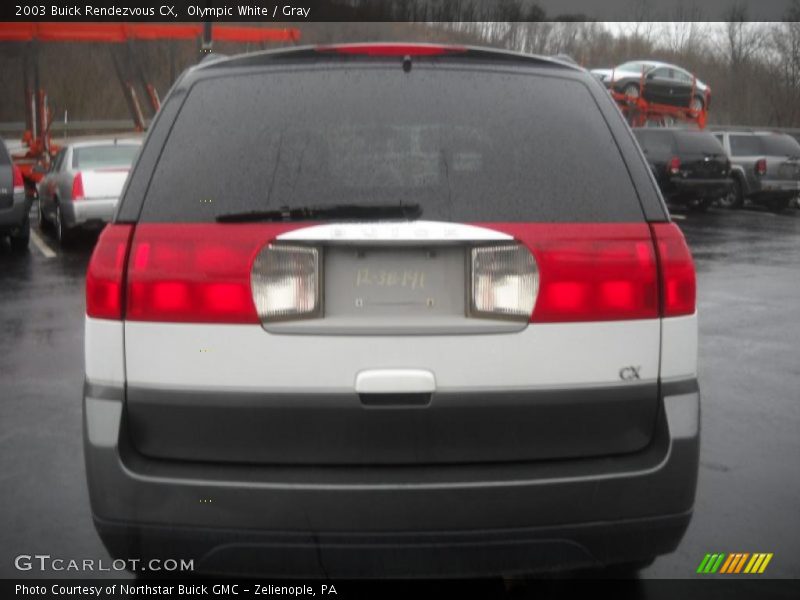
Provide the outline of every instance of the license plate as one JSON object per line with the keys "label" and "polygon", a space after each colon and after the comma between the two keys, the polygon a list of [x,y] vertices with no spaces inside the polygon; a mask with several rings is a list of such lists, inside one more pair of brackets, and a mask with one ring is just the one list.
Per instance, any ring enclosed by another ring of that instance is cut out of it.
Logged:
{"label": "license plate", "polygon": [[331,248],[326,251],[324,276],[325,280],[325,315],[370,316],[464,314],[464,251],[460,248],[387,248],[383,247],[349,248]]}

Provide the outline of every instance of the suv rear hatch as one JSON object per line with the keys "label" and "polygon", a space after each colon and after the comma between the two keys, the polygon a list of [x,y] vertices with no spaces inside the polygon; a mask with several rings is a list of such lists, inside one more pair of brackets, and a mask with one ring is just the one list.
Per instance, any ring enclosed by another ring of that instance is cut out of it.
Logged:
{"label": "suv rear hatch", "polygon": [[[399,59],[278,64],[239,72],[212,65],[192,84],[161,152],[137,224],[107,227],[92,263],[128,264],[122,303],[114,300],[117,288],[89,270],[89,318],[124,309],[127,425],[135,447],[146,456],[171,459],[268,464],[343,465],[471,463],[605,455],[638,451],[650,442],[658,408],[660,315],[667,304],[676,315],[693,313],[693,272],[687,277],[685,243],[671,225],[648,225],[616,141],[583,75],[561,66],[499,67],[433,58],[415,60],[409,72]],[[665,280],[665,269],[674,263],[675,279]],[[660,226],[663,239],[654,245],[653,234]]]}
{"label": "suv rear hatch", "polygon": [[679,158],[681,171],[686,179],[722,179],[727,177],[730,168],[730,164],[724,149],[716,138],[710,133],[699,131],[676,131],[674,135]]}
{"label": "suv rear hatch", "polygon": [[771,179],[786,180],[800,180],[800,143],[789,135],[783,134],[770,134],[759,136],[761,144],[767,163],[767,177]]}

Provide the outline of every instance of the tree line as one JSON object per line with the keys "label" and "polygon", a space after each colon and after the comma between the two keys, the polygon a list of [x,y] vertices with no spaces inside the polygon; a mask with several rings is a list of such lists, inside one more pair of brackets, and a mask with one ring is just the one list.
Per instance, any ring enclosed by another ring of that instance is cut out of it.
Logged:
{"label": "tree line", "polygon": [[[579,15],[546,20],[544,12],[531,0],[499,0],[490,14],[503,16],[503,21],[484,22],[486,5],[476,0],[442,0],[433,3],[420,0],[387,0],[378,4],[362,0],[346,0],[354,14],[354,22],[298,23],[303,44],[361,41],[421,41],[484,45],[543,55],[568,54],[585,68],[610,67],[632,59],[655,59],[680,64],[712,87],[711,122],[719,124],[786,127],[800,127],[800,0],[794,0],[783,21],[770,23],[748,22],[745,3],[732,6],[725,22],[706,23],[699,12],[672,15],[673,21],[656,21],[648,0],[633,0],[631,22],[614,25],[586,20]],[[115,73],[109,45],[81,43],[54,43],[40,45],[41,78],[56,120],[63,120],[65,110],[70,120],[119,119],[129,115]],[[133,44],[143,71],[163,96],[168,89],[175,74],[198,60],[198,44],[190,42],[152,41]],[[0,88],[5,91],[0,107],[0,122],[23,121],[22,56],[29,49],[25,44],[1,43],[0,48]],[[225,54],[266,49],[261,45],[220,43],[214,49]],[[363,22],[370,17],[395,19],[395,21]]]}

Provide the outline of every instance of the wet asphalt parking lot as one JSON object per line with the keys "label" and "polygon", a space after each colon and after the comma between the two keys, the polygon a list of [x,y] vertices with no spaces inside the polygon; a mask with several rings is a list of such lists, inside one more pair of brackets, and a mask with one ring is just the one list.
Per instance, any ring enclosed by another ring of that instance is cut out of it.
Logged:
{"label": "wet asphalt parking lot", "polygon": [[[701,466],[694,518],[677,552],[660,558],[640,575],[645,578],[690,578],[706,552],[771,552],[775,555],[763,577],[800,577],[800,324],[800,209],[777,215],[758,209],[727,211],[713,209],[706,214],[686,213],[676,215],[693,251],[697,267],[700,334],[700,384],[703,397]],[[15,256],[6,245],[0,245],[0,550],[0,577],[42,576],[14,569],[14,557],[20,554],[46,554],[71,559],[109,559],[92,526],[84,473],[81,425],[81,398],[83,374],[84,275],[96,235],[85,235],[69,250],[59,250],[53,238],[37,230],[28,253]],[[72,571],[49,576],[83,576]],[[95,576],[120,576],[112,572]]]}

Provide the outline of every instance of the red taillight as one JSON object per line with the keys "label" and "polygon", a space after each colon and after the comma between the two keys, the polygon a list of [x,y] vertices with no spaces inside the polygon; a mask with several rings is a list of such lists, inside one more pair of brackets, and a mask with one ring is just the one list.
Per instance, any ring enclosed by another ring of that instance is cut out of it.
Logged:
{"label": "red taillight", "polygon": [[111,224],[106,227],[100,235],[90,260],[86,278],[86,307],[87,315],[94,318],[111,319],[123,319],[123,290],[125,271],[125,263],[133,226],[122,224]]}
{"label": "red taillight", "polygon": [[669,317],[694,314],[696,306],[696,275],[692,257],[681,230],[673,223],[659,223],[651,225],[657,249],[661,274],[662,316]]}
{"label": "red taillight", "polygon": [[73,180],[71,200],[77,200],[84,199],[84,190],[81,172],[77,172],[74,176]]}
{"label": "red taillight", "polygon": [[672,157],[668,164],[668,171],[670,175],[678,175],[680,172],[681,162],[678,157]]}
{"label": "red taillight", "polygon": [[13,193],[15,194],[24,193],[24,181],[22,173],[19,167],[15,164],[12,165],[13,181]]}
{"label": "red taillight", "polygon": [[[539,290],[532,316],[533,322],[613,321],[693,314],[695,307],[695,275],[691,256],[680,231],[674,224],[611,224],[533,224],[506,223],[483,225],[509,234],[527,246],[535,257],[539,276]],[[260,323],[251,288],[251,274],[254,260],[263,247],[283,232],[309,225],[307,224],[142,224],[137,227],[128,251],[125,309],[125,319],[144,321]],[[117,299],[117,314],[123,301],[118,291],[108,285],[104,293],[99,286],[108,280],[92,274],[97,259],[98,267],[121,255],[124,259],[128,235],[109,233],[122,226],[110,226],[103,234],[93,257],[87,282],[87,312],[92,316],[100,316],[97,306],[114,305],[108,298]],[[123,250],[110,250],[117,238]],[[109,308],[105,314],[116,314]]]}
{"label": "red taillight", "polygon": [[755,171],[756,175],[762,176],[767,173],[767,160],[763,158],[756,161],[755,167]]}
{"label": "red taillight", "polygon": [[491,224],[486,226],[506,232],[525,244],[535,256],[539,272],[539,290],[532,316],[533,322],[560,322],[601,321],[657,318],[659,314],[657,264],[650,230],[646,224],[539,224],[533,225],[511,224]]}
{"label": "red taillight", "polygon": [[253,299],[250,280],[253,261],[261,248],[277,235],[299,225],[229,224],[142,224],[137,227],[131,247],[127,279],[126,319],[146,321],[245,323],[260,323]]}
{"label": "red taillight", "polygon": [[458,46],[452,46],[421,44],[367,44],[347,44],[328,46],[320,46],[315,49],[319,52],[331,52],[341,54],[376,56],[429,56],[460,53],[465,52],[466,48]]}

